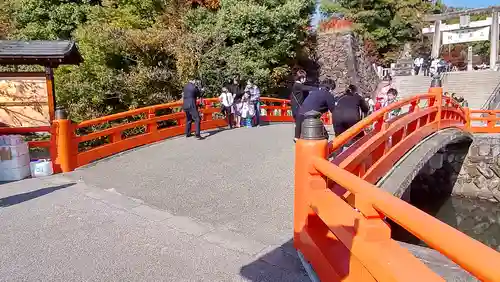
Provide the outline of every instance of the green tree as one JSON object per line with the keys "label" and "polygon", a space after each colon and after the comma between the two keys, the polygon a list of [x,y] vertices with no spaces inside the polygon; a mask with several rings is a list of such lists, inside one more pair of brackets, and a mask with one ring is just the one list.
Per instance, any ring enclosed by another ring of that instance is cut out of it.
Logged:
{"label": "green tree", "polygon": [[10,20],[9,14],[10,16],[12,10],[11,9],[10,2],[1,2],[0,5],[0,39],[5,39],[8,35],[11,29],[12,25],[11,18]]}
{"label": "green tree", "polygon": [[180,99],[182,85],[190,78],[201,77],[209,89],[208,95],[218,94],[222,85],[226,83],[231,75],[237,73],[244,79],[251,78],[257,82],[264,92],[282,84],[290,73],[291,68],[308,53],[304,45],[308,35],[307,28],[313,7],[313,0],[291,0],[111,0],[93,1],[89,0],[7,0],[13,16],[7,20],[0,17],[0,33],[4,20],[9,29],[5,29],[11,39],[71,39],[77,42],[84,59],[80,66],[61,66],[56,71],[56,95],[59,104],[68,108],[73,118],[77,121],[140,107]]}
{"label": "green tree", "polygon": [[69,108],[75,119],[85,119],[123,111],[153,104],[164,103],[180,98],[180,87],[175,64],[175,56],[171,47],[171,39],[168,32],[153,25],[154,21],[149,20],[150,15],[142,16],[140,10],[133,9],[128,5],[112,5],[94,9],[89,16],[90,22],[77,28],[73,34],[73,38],[77,41],[85,61],[80,67],[61,67],[56,74],[59,81],[57,95],[59,102]]}
{"label": "green tree", "polygon": [[10,0],[13,7],[13,15],[16,31],[13,36],[17,38],[28,39],[67,39],[71,38],[71,34],[80,24],[85,23],[88,19],[88,15],[92,6],[99,5],[101,1],[83,0],[68,1],[66,0]]}
{"label": "green tree", "polygon": [[424,26],[422,21],[424,14],[435,12],[436,7],[427,1],[416,0],[322,0],[320,10],[327,16],[343,17],[353,22],[355,27],[355,31],[365,40],[373,42],[377,51],[379,58],[384,65],[395,61],[405,43],[409,42],[413,42],[421,38],[421,28]]}
{"label": "green tree", "polygon": [[314,1],[289,0],[271,1],[264,0],[252,1],[225,0],[221,2],[221,8],[214,12],[204,9],[193,10],[186,14],[185,21],[188,31],[194,35],[188,44],[192,46],[193,55],[199,62],[199,72],[209,87],[210,93],[214,94],[219,92],[222,85],[228,82],[231,75],[238,74],[244,79],[252,79],[259,84],[264,92],[279,85],[285,81],[305,44],[307,37],[307,29],[314,6]]}

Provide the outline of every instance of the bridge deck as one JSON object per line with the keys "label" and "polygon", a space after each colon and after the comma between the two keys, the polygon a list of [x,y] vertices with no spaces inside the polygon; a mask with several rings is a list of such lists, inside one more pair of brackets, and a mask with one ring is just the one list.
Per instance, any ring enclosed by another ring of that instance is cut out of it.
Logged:
{"label": "bridge deck", "polygon": [[0,276],[13,280],[64,280],[121,281],[125,280],[160,281],[309,281],[291,244],[293,203],[293,166],[292,125],[281,124],[249,129],[236,129],[238,133],[226,131],[215,132],[204,141],[180,138],[169,140],[124,153],[67,174],[0,185],[0,240],[3,249]]}

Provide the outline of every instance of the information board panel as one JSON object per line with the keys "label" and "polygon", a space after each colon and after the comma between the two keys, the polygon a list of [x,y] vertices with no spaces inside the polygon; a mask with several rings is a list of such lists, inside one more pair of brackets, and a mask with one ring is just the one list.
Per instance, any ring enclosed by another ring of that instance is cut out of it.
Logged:
{"label": "information board panel", "polygon": [[442,45],[461,43],[484,41],[489,40],[490,30],[490,26],[486,26],[481,28],[469,28],[451,31],[446,31],[442,33]]}
{"label": "information board panel", "polygon": [[0,125],[4,125],[16,127],[28,127],[45,126],[50,124],[49,114],[48,99],[45,77],[0,77]]}

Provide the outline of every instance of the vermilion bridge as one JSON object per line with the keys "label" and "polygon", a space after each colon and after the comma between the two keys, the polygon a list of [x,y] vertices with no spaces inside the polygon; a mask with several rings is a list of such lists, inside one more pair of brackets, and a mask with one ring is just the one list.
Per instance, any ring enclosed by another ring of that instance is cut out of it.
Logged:
{"label": "vermilion bridge", "polygon": [[[385,220],[390,219],[419,238],[472,275],[483,281],[500,281],[500,254],[376,186],[378,181],[387,175],[393,166],[428,137],[452,129],[466,137],[471,133],[500,133],[497,112],[472,110],[460,106],[442,94],[441,87],[433,87],[426,93],[393,104],[374,113],[329,143],[307,135],[295,145],[295,167],[293,172],[292,126],[284,124],[292,121],[287,100],[263,98],[264,122],[279,124],[265,127],[218,132],[226,125],[213,98],[204,101],[202,129],[211,131],[208,139],[200,141],[171,138],[184,133],[184,117],[179,102],[153,106],[77,123],[60,114],[51,126],[35,128],[0,128],[0,134],[50,133],[51,141],[32,141],[29,146],[49,148],[57,175],[42,179],[44,185],[61,185],[45,188],[33,179],[5,185],[2,194],[3,207],[14,207],[2,211],[2,243],[7,251],[2,256],[0,275],[14,279],[71,280],[153,280],[222,281],[243,279],[257,281],[303,281],[308,279],[294,251],[286,241],[293,236],[293,246],[299,251],[310,275],[324,281],[441,281],[450,274],[414,256],[411,251],[391,238],[391,229]],[[362,131],[368,133],[343,152],[338,151]],[[403,114],[388,120],[389,112],[401,107]],[[70,188],[82,193],[86,198],[69,194]],[[24,231],[22,226],[28,222],[36,222]],[[293,201],[293,231],[287,227],[292,225],[292,197]],[[327,157],[333,152],[338,152],[331,161]],[[28,209],[28,199],[36,206]],[[238,274],[234,274],[237,264],[241,267]],[[149,220],[147,224],[133,214]],[[103,203],[114,209],[108,210]]]}

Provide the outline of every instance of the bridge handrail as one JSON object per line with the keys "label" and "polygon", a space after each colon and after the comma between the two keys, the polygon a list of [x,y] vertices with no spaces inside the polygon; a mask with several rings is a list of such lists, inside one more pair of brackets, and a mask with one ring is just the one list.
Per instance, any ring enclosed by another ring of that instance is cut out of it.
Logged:
{"label": "bridge handrail", "polygon": [[500,253],[490,248],[485,245],[437,219],[402,200],[359,178],[345,170],[323,159],[316,157],[313,161],[314,167],[321,173],[356,195],[369,200],[369,205],[355,205],[363,214],[363,210],[367,213],[366,209],[371,207],[380,212],[417,237],[483,281],[493,281],[500,277]]}
{"label": "bridge handrail", "polygon": [[[476,133],[500,133],[500,110],[476,110],[470,109],[469,112],[470,131]],[[479,126],[473,123],[474,121],[484,123],[486,123],[486,126]]]}
{"label": "bridge handrail", "polygon": [[180,107],[182,106],[182,102],[171,102],[173,103],[168,103],[151,106],[144,107],[123,112],[109,115],[89,120],[83,121],[75,125],[78,128],[88,127],[90,126],[115,120],[131,116],[148,113],[150,111],[155,111],[163,109],[171,108]]}
{"label": "bridge handrail", "polygon": [[460,106],[457,102],[450,97],[445,97],[435,93],[428,93],[426,94],[421,94],[403,99],[403,100],[394,102],[383,108],[373,113],[356,124],[337,137],[333,140],[329,149],[331,152],[336,151],[347,144],[356,136],[371,127],[374,123],[378,123],[378,126],[375,126],[375,130],[379,131],[384,124],[388,125],[388,123],[393,122],[398,118],[389,121],[386,116],[391,112],[406,106],[410,106],[410,112],[420,108],[419,103],[423,100],[431,101],[425,105],[429,107],[433,105],[437,97],[441,97],[443,104],[458,109],[461,113],[461,115],[466,122],[467,118],[467,113],[465,109]]}
{"label": "bridge handrail", "polygon": [[[312,264],[320,279],[343,278],[344,274],[354,281],[366,279],[366,273],[376,281],[443,281],[439,277],[406,250],[391,239],[390,230],[382,219],[386,216],[479,278],[490,281],[500,279],[500,254],[477,241],[433,218],[392,195],[381,191],[372,184],[409,150],[429,134],[448,127],[458,127],[475,133],[477,129],[471,126],[471,113],[481,112],[462,107],[449,97],[443,97],[441,88],[430,88],[429,93],[408,98],[390,105],[372,114],[339,136],[329,145],[324,141],[299,139],[296,146],[294,224],[294,244]],[[326,158],[327,152],[341,147],[374,124],[376,129],[352,145],[329,163]],[[332,249],[345,255],[351,268],[347,273],[339,262],[341,258],[329,255]],[[389,120],[387,114],[394,110],[409,105],[411,109],[404,115]],[[419,104],[422,99],[430,101],[422,109]],[[348,251],[337,249],[339,240]],[[476,260],[475,254],[484,254],[484,259]],[[496,110],[489,113],[496,115],[492,120],[498,121]],[[436,235],[435,231],[446,233]],[[487,132],[494,132],[490,127]]]}
{"label": "bridge handrail", "polygon": [[416,102],[422,99],[426,99],[435,98],[435,95],[425,94],[414,96],[406,98],[400,101],[395,102],[379,110],[374,112],[367,117],[363,119],[338,136],[334,139],[331,145],[331,150],[335,151],[345,145],[353,138],[371,126],[375,122],[385,121],[385,118],[388,113],[396,109],[399,109],[404,106],[411,104],[411,102]]}
{"label": "bridge handrail", "polygon": [[[127,117],[147,113],[150,111],[156,111],[164,109],[175,108],[182,108],[182,100],[174,102],[156,105],[144,107],[106,116],[84,121],[77,124],[77,127],[80,128],[86,127]],[[261,102],[271,102],[284,104],[289,104],[290,100],[275,98],[265,97],[261,97]],[[203,104],[210,103],[219,103],[218,98],[202,98],[201,100]]]}
{"label": "bridge handrail", "polygon": [[[50,142],[45,141],[31,144],[55,147],[51,152],[55,172],[68,171],[96,160],[136,147],[180,135],[184,134],[184,112],[182,112],[182,101],[145,107],[84,121],[77,123],[73,123],[69,120],[54,120],[50,128],[53,138]],[[275,98],[261,97],[261,108],[267,111],[265,115],[260,117],[263,122],[293,122],[290,112],[289,100]],[[220,114],[220,104],[218,98],[203,98],[200,111],[202,120],[202,130],[212,129],[227,126],[227,121]],[[32,129],[19,129],[24,133],[32,132]],[[13,134],[15,130],[5,131],[1,134]],[[104,141],[94,142],[105,137]],[[61,166],[61,162],[66,163]]]}

